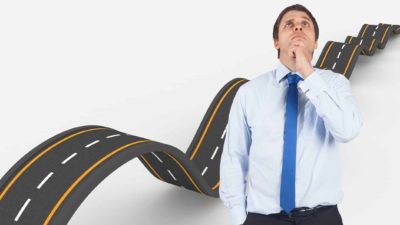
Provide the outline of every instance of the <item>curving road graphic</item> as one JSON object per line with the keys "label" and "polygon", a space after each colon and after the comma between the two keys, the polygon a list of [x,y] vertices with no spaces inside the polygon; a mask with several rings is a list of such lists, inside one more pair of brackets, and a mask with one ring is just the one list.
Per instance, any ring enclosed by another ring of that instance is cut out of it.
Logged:
{"label": "curving road graphic", "polygon": [[[14,165],[3,177],[0,181],[0,225],[66,225],[81,203],[98,184],[116,169],[131,159],[137,157],[154,177],[168,183],[213,197],[218,197],[219,179],[219,166],[224,140],[230,107],[236,92],[248,80],[243,78],[237,78],[228,82],[216,95],[208,109],[186,153],[170,145],[140,137],[127,134],[110,128],[99,126],[84,126],[71,129],[52,137],[29,152]],[[330,41],[326,43],[315,67],[334,71],[342,74],[349,79],[359,55],[373,55],[377,48],[383,49],[390,35],[400,34],[400,26],[386,24],[370,25],[364,24],[357,37],[347,37],[344,43]]]}

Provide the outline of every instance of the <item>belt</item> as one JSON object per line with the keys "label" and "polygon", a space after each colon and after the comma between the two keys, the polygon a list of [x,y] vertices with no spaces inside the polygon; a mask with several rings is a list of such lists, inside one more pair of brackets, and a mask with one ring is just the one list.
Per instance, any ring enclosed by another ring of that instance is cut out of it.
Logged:
{"label": "belt", "polygon": [[303,217],[313,215],[321,211],[329,208],[336,207],[336,205],[319,205],[313,208],[305,207],[294,208],[289,214],[282,210],[280,213],[277,214],[285,216],[291,218]]}

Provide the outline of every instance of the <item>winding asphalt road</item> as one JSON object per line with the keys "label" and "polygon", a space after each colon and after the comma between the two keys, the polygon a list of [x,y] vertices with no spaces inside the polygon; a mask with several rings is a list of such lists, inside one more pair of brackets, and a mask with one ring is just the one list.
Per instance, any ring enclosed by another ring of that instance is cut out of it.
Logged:
{"label": "winding asphalt road", "polygon": [[[115,170],[131,159],[138,157],[151,174],[159,180],[203,194],[213,197],[218,197],[220,156],[222,152],[229,112],[233,99],[239,87],[249,80],[242,78],[237,78],[228,82],[217,94],[210,105],[186,153],[170,145],[140,137],[127,134],[110,128],[99,126],[83,126],[68,130],[49,139],[29,152],[14,165],[3,177],[0,181],[0,225],[65,225],[83,201],[98,184]],[[359,55],[371,56],[379,49],[384,48],[390,35],[400,34],[400,27],[396,25],[383,24],[373,25],[364,24],[357,37],[348,36],[345,42],[327,42],[315,66],[316,68],[327,69],[340,73],[349,79]]]}

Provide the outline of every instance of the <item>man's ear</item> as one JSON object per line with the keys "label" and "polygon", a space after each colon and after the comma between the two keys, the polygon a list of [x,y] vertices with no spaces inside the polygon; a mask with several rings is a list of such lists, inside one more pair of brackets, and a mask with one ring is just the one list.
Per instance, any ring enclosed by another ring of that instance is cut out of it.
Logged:
{"label": "man's ear", "polygon": [[277,48],[277,51],[280,47],[279,48],[279,43],[278,39],[275,40],[274,38],[274,46],[276,50]]}
{"label": "man's ear", "polygon": [[315,41],[314,48],[315,51],[318,47],[318,41]]}

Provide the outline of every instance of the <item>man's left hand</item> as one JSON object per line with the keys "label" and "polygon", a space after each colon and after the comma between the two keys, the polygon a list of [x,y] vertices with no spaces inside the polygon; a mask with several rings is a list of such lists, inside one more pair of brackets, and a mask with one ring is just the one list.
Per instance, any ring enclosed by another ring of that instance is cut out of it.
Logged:
{"label": "man's left hand", "polygon": [[311,73],[315,71],[311,64],[311,62],[312,56],[308,53],[306,48],[303,42],[297,40],[292,43],[292,46],[290,52],[292,53],[292,57],[295,58],[296,63],[295,65],[297,73],[298,71],[302,75],[305,80]]}

